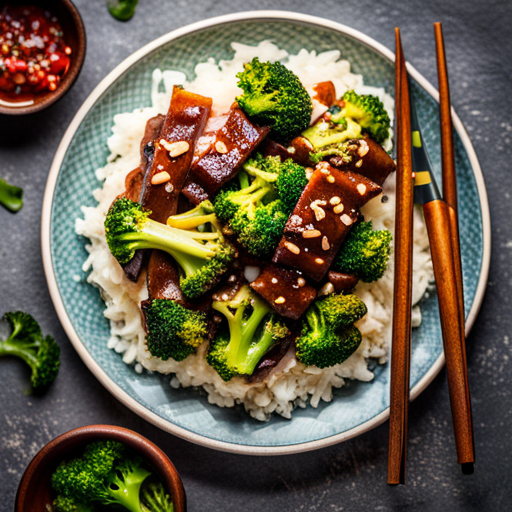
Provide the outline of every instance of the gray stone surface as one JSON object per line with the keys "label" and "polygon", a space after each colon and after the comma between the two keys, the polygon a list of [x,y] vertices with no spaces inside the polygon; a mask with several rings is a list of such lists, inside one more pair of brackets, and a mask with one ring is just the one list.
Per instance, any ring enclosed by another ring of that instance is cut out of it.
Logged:
{"label": "gray stone surface", "polygon": [[[0,313],[20,309],[34,314],[45,332],[52,333],[62,347],[62,367],[58,380],[43,399],[25,395],[29,373],[20,361],[0,360],[0,510],[12,511],[17,485],[28,462],[42,446],[56,436],[75,427],[95,423],[111,423],[131,428],[149,437],[168,453],[183,477],[191,512],[211,510],[350,511],[503,511],[511,508],[512,391],[507,378],[512,356],[510,294],[512,287],[510,265],[512,234],[509,173],[511,155],[512,107],[509,97],[512,68],[511,3],[495,0],[489,2],[444,0],[398,2],[382,0],[377,4],[368,0],[309,2],[304,1],[204,0],[141,0],[135,18],[123,25],[107,14],[103,0],[77,0],[88,33],[88,51],[82,74],[70,93],[51,109],[28,118],[0,117],[0,175],[25,189],[25,207],[15,217],[0,209]],[[309,453],[271,458],[258,458],[221,453],[187,443],[148,424],[116,401],[87,370],[67,339],[56,316],[44,279],[40,247],[40,215],[47,173],[63,133],[82,102],[103,77],[132,52],[158,36],[189,23],[234,11],[275,8],[297,11],[334,19],[368,34],[389,48],[394,48],[394,27],[400,25],[407,59],[432,83],[437,82],[432,21],[443,21],[452,89],[452,102],[471,136],[485,174],[493,226],[493,254],[486,296],[468,343],[469,377],[472,389],[477,466],[474,476],[464,477],[456,463],[445,371],[441,373],[411,407],[407,485],[393,488],[386,486],[388,424],[340,445]]]}

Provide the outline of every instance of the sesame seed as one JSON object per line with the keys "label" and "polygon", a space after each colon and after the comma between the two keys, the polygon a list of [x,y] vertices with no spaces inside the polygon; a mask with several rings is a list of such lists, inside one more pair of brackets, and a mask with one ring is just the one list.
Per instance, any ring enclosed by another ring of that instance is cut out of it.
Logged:
{"label": "sesame seed", "polygon": [[315,229],[311,230],[307,230],[303,231],[302,236],[307,239],[311,238],[315,238],[321,236],[321,232],[318,230]]}
{"label": "sesame seed", "polygon": [[278,280],[276,278],[272,278],[271,281],[273,284],[277,284],[278,282]]}
{"label": "sesame seed", "polygon": [[232,282],[231,283],[236,281],[237,279],[236,275],[231,275],[228,280],[228,282]]}
{"label": "sesame seed", "polygon": [[344,208],[344,207],[343,203],[341,203],[339,204],[333,208],[333,210],[335,214],[339,214],[339,213],[343,212]]}
{"label": "sesame seed", "polygon": [[277,304],[281,304],[285,303],[286,299],[282,296],[281,296],[276,299],[275,298],[275,303]]}
{"label": "sesame seed", "polygon": [[306,283],[305,279],[301,277],[300,276],[297,280],[297,283],[299,287],[303,287]]}
{"label": "sesame seed", "polygon": [[152,177],[151,182],[152,185],[157,185],[165,183],[169,181],[170,179],[170,175],[167,171],[163,171],[156,174]]}
{"label": "sesame seed", "polygon": [[219,316],[214,316],[213,319],[215,323],[220,323],[222,320],[223,319]]}
{"label": "sesame seed", "polygon": [[297,255],[300,253],[300,248],[298,247],[294,244],[290,242],[286,241],[287,242],[284,242],[285,247],[291,252]]}
{"label": "sesame seed", "polygon": [[353,222],[349,215],[345,214],[340,217],[341,222],[347,226],[350,226]]}
{"label": "sesame seed", "polygon": [[227,147],[225,143],[221,141],[217,141],[215,145],[215,148],[218,153],[222,154],[226,154],[228,151]]}
{"label": "sesame seed", "polygon": [[181,141],[170,143],[162,139],[158,142],[169,152],[169,155],[173,158],[177,157],[187,152],[190,148],[189,143],[185,141]]}
{"label": "sesame seed", "polygon": [[227,293],[223,293],[221,297],[223,301],[227,301],[229,297]]}
{"label": "sesame seed", "polygon": [[364,195],[366,192],[367,186],[361,183],[357,185],[357,189],[360,194],[360,195]]}
{"label": "sesame seed", "polygon": [[369,151],[369,147],[366,141],[361,139],[359,149],[358,148],[358,153],[359,157],[363,158]]}
{"label": "sesame seed", "polygon": [[287,152],[291,154],[294,154],[296,152],[296,148],[292,146],[291,146],[287,148]]}
{"label": "sesame seed", "polygon": [[334,176],[330,175],[328,176],[327,177],[327,181],[330,183],[334,183],[335,181],[335,180]]}
{"label": "sesame seed", "polygon": [[329,201],[331,205],[338,205],[341,201],[341,199],[337,196],[333,196]]}
{"label": "sesame seed", "polygon": [[314,169],[310,167],[307,167],[305,168],[306,178],[309,180],[314,171]]}
{"label": "sesame seed", "polygon": [[360,168],[362,166],[363,162],[363,160],[359,159],[361,160],[359,160],[355,163],[355,167]]}
{"label": "sesame seed", "polygon": [[315,261],[316,263],[321,265],[324,264],[324,260],[321,258],[316,258]]}
{"label": "sesame seed", "polygon": [[165,191],[168,193],[172,193],[174,189],[174,187],[172,183],[171,182],[167,182],[165,186]]}
{"label": "sesame seed", "polygon": [[324,251],[328,251],[330,249],[330,245],[327,236],[324,236],[322,239],[322,248]]}
{"label": "sesame seed", "polygon": [[334,287],[332,283],[328,282],[319,290],[318,295],[320,296],[332,294],[334,291]]}

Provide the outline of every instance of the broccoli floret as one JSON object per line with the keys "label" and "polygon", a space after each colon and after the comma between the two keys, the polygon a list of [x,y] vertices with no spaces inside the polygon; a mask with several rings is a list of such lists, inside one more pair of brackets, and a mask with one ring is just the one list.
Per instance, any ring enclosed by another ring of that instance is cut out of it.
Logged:
{"label": "broccoli floret", "polygon": [[142,489],[142,501],[148,510],[148,512],[174,512],[174,507],[170,496],[166,491],[161,482],[152,482]]}
{"label": "broccoli floret", "polygon": [[10,211],[14,213],[18,212],[22,208],[23,204],[23,191],[21,188],[11,185],[4,180],[0,179],[0,204]]}
{"label": "broccoli floret", "polygon": [[285,325],[273,315],[271,307],[262,299],[252,292],[248,286],[243,286],[232,300],[223,302],[217,301],[213,302],[212,307],[226,317],[229,329],[229,335],[222,333],[212,342],[207,357],[207,361],[219,374],[223,380],[227,381],[237,375],[251,375],[262,357],[278,340],[286,337],[290,333]]}
{"label": "broccoli floret", "polygon": [[338,270],[345,273],[357,275],[363,282],[371,282],[376,281],[381,278],[387,267],[392,237],[391,233],[387,230],[373,230],[372,225],[372,221],[359,223],[350,231],[340,249],[333,263],[333,267]]}
{"label": "broccoli floret", "polygon": [[144,306],[147,332],[147,344],[149,352],[154,356],[166,360],[170,358],[179,361],[196,352],[196,348],[208,338],[208,326],[206,314],[202,312],[194,311],[188,309],[174,301],[165,299],[156,299]]}
{"label": "broccoli floret", "polygon": [[43,337],[40,327],[31,315],[19,311],[5,314],[3,320],[9,322],[12,332],[6,340],[0,340],[0,356],[15,356],[20,358],[31,367],[31,382],[33,391],[37,393],[41,392],[53,382],[58,374],[60,362],[60,347],[50,335]]}
{"label": "broccoli floret", "polygon": [[314,148],[310,155],[312,162],[317,163],[329,156],[340,156],[348,163],[352,157],[348,154],[346,142],[350,139],[361,138],[366,132],[381,145],[389,137],[390,119],[382,103],[377,97],[370,95],[358,95],[352,90],[345,93],[339,105],[335,105],[314,125],[306,130],[301,134],[310,141]]}
{"label": "broccoli floret", "polygon": [[244,65],[244,71],[237,74],[238,86],[243,90],[243,94],[236,99],[240,107],[256,123],[271,127],[271,135],[277,142],[285,142],[290,140],[308,127],[311,121],[312,109],[312,102],[308,93],[296,75],[279,62],[270,62],[262,63],[256,56],[251,62]]}
{"label": "broccoli floret", "polygon": [[[240,188],[235,190],[232,185],[228,190],[224,190],[215,198],[214,207],[218,218],[227,223],[231,231],[236,235],[238,242],[246,248],[251,255],[264,258],[270,256],[281,239],[285,224],[294,208],[307,182],[305,169],[291,160],[281,161],[280,157],[266,157],[258,154],[244,164],[244,170],[239,174]],[[253,179],[249,184],[249,177]]]}
{"label": "broccoli floret", "polygon": [[61,512],[86,511],[88,506],[95,504],[106,505],[118,505],[130,512],[149,512],[141,502],[140,493],[142,484],[152,473],[144,467],[141,457],[133,457],[128,454],[122,444],[114,441],[98,441],[88,446],[82,457],[61,462],[51,477],[52,488],[58,495],[55,501],[56,510]]}
{"label": "broccoli floret", "polygon": [[360,125],[364,132],[368,133],[375,141],[381,144],[389,137],[390,119],[388,114],[379,98],[372,95],[358,95],[352,90],[345,92],[343,99],[344,105],[339,113],[332,116],[331,121],[335,123],[339,119],[352,119]]}
{"label": "broccoli floret", "polygon": [[77,503],[75,499],[66,496],[60,495],[53,501],[53,512],[95,512],[95,506],[83,503]]}
{"label": "broccoli floret", "polygon": [[329,296],[323,299],[316,300],[307,310],[302,325],[302,330],[296,341],[296,353],[297,359],[307,366],[312,365],[322,368],[333,366],[346,360],[360,345],[362,337],[360,332],[353,324],[367,313],[366,305],[355,295],[346,295],[338,294]]}
{"label": "broccoli floret", "polygon": [[[180,280],[181,289],[187,298],[195,298],[205,293],[215,285],[221,275],[227,271],[235,257],[235,249],[225,241],[213,211],[213,207],[209,201],[203,203],[189,212],[168,218],[168,225],[154,221],[148,217],[152,212],[144,211],[141,205],[126,198],[119,198],[112,204],[105,221],[105,231],[107,243],[112,254],[122,265],[132,259],[137,249],[157,249],[169,253],[176,261],[184,273]],[[207,226],[212,229],[207,232]]]}

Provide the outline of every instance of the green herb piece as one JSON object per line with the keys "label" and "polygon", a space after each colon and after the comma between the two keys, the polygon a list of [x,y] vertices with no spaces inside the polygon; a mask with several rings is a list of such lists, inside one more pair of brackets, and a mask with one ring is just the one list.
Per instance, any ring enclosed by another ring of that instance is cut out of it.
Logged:
{"label": "green herb piece", "polygon": [[0,179],[0,204],[10,211],[14,213],[18,212],[22,208],[23,204],[23,191],[21,188],[8,184],[5,180]]}

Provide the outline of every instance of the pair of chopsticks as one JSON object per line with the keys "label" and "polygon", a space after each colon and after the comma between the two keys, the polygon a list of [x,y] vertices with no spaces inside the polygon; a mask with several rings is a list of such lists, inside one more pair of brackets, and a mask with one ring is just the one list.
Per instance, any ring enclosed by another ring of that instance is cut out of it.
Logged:
{"label": "pair of chopsticks", "polygon": [[395,95],[396,107],[395,137],[397,150],[396,220],[395,225],[395,274],[393,316],[393,339],[391,359],[390,424],[388,471],[388,484],[405,483],[409,396],[411,336],[413,215],[414,199],[422,205],[427,227],[436,282],[447,371],[451,406],[458,460],[464,474],[473,473],[474,454],[471,411],[467,373],[465,342],[463,288],[457,214],[457,192],[449,90],[441,23],[435,23],[435,30],[440,97],[443,187],[444,201],[437,189],[423,142],[414,104],[410,99],[408,78],[399,31],[396,27]]}

